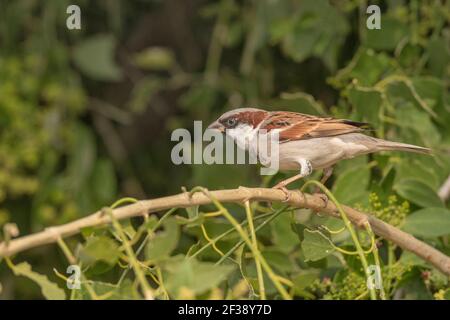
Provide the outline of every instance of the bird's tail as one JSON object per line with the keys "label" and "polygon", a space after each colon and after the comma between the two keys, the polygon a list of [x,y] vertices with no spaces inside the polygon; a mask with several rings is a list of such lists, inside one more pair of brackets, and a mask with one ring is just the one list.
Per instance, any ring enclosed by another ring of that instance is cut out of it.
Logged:
{"label": "bird's tail", "polygon": [[376,139],[376,146],[379,152],[380,151],[402,151],[418,153],[423,154],[431,154],[432,150],[428,148],[418,146],[409,144],[401,143],[380,139]]}

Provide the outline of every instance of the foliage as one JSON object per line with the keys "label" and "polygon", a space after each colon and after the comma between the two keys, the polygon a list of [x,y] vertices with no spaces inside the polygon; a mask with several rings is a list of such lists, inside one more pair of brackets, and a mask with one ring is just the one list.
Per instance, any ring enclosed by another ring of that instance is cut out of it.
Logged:
{"label": "foliage", "polygon": [[[389,152],[367,156],[341,162],[327,185],[340,203],[355,206],[418,237],[449,256],[450,214],[449,203],[438,198],[437,191],[450,173],[450,99],[448,92],[450,69],[450,7],[443,1],[374,1],[382,7],[382,30],[365,29],[365,1],[286,0],[280,1],[182,1],[174,8],[173,1],[77,1],[82,11],[82,30],[67,30],[65,23],[68,1],[1,1],[0,35],[0,226],[14,221],[23,235],[76,219],[108,205],[122,196],[149,198],[178,192],[181,186],[203,185],[209,189],[256,185],[271,186],[285,174],[262,180],[255,167],[232,165],[175,165],[170,161],[171,131],[182,126],[191,130],[194,120],[210,121],[228,109],[241,106],[259,106],[271,110],[281,109],[320,115],[329,115],[371,123],[377,137],[431,147],[433,156]],[[450,280],[425,262],[387,241],[373,238],[369,230],[358,231],[356,240],[342,220],[327,218],[302,210],[253,202],[250,207],[216,205],[174,210],[88,229],[56,246],[46,246],[0,261],[0,298],[141,299],[150,293],[158,299],[258,299],[262,298],[331,299],[369,299],[374,294],[367,289],[364,262],[381,266],[384,294],[376,289],[376,298],[450,299]],[[82,268],[81,290],[66,290],[66,267],[74,262]]]}

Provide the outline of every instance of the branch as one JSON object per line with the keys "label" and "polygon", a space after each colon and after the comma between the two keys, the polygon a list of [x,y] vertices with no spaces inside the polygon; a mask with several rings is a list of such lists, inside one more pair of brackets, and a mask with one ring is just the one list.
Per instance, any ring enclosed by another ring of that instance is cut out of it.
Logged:
{"label": "branch", "polygon": [[[410,235],[368,214],[363,213],[346,206],[342,206],[351,222],[359,227],[363,227],[365,222],[369,222],[375,234],[394,243],[403,249],[411,252],[430,263],[445,274],[450,275],[450,258],[434,248]],[[82,228],[103,225],[111,222],[110,215],[104,215],[101,210],[88,216],[63,225],[47,228],[43,231],[9,241],[7,246],[6,242],[0,243],[0,257],[12,255],[28,249],[56,242],[59,238],[67,237],[79,233]],[[172,208],[184,208],[193,206],[211,204],[211,199],[202,193],[189,194],[186,192],[175,195],[149,200],[143,200],[133,204],[118,208],[113,210],[114,217],[119,220],[139,216]],[[221,202],[243,203],[247,200],[260,201],[283,201],[286,196],[283,191],[275,189],[241,187],[237,189],[210,191],[211,196]],[[307,208],[315,210],[337,218],[340,217],[335,205],[330,201],[325,205],[324,201],[318,196],[306,194],[297,191],[289,191],[290,195],[288,203],[294,207]]]}

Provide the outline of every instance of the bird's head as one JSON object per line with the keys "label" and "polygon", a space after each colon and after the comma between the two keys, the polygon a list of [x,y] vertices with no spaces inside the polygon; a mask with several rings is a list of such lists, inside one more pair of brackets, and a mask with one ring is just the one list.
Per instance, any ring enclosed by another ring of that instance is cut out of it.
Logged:
{"label": "bird's head", "polygon": [[241,147],[245,149],[247,148],[245,141],[247,141],[253,137],[258,129],[258,125],[268,116],[268,112],[264,110],[255,108],[239,108],[227,112],[222,115],[215,121],[208,126],[208,129],[213,130],[217,130],[224,133],[235,141]]}

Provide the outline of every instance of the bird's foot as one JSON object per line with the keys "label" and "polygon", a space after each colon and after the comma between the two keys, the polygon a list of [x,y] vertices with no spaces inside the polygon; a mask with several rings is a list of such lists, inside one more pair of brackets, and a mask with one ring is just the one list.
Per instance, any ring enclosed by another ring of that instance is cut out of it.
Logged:
{"label": "bird's foot", "polygon": [[329,200],[328,196],[324,193],[322,191],[317,185],[314,189],[313,195],[316,196],[320,197],[323,200],[324,204],[323,208],[326,208],[328,204]]}
{"label": "bird's foot", "polygon": [[[329,200],[328,196],[326,194],[319,192],[317,192],[312,195],[317,196],[322,200],[324,204],[322,208],[323,209],[327,207]],[[320,216],[319,211],[320,213],[320,209],[317,209],[313,211]]]}
{"label": "bird's foot", "polygon": [[290,199],[290,193],[288,189],[287,189],[283,183],[279,183],[272,188],[274,189],[278,189],[282,191],[285,194],[286,198],[281,202],[288,202]]}
{"label": "bird's foot", "polygon": [[326,194],[322,193],[316,193],[315,195],[319,196],[322,200],[324,203],[324,208],[326,208],[328,204],[329,200],[329,198]]}

